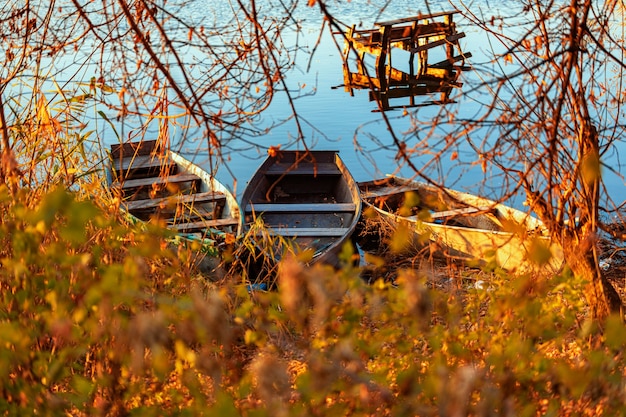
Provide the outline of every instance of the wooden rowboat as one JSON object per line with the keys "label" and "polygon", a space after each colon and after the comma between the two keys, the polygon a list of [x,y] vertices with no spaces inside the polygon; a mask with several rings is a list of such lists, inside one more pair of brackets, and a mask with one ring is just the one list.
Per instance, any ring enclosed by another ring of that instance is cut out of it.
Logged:
{"label": "wooden rowboat", "polygon": [[235,198],[227,188],[207,172],[177,153],[163,148],[156,140],[111,145],[110,153],[109,184],[113,193],[121,198],[121,207],[134,219],[145,222],[161,220],[172,230],[185,237],[211,238],[219,235],[230,234],[237,236],[241,230],[239,207]]}
{"label": "wooden rowboat", "polygon": [[[297,249],[309,249],[313,251],[312,262],[321,262],[339,266],[338,255],[344,243],[349,241],[360,216],[361,206],[359,191],[356,183],[336,151],[280,151],[277,155],[268,157],[262,164],[250,180],[243,194],[242,205],[245,215],[244,230],[249,230],[261,220],[262,226],[269,234],[295,244]],[[281,253],[277,253],[271,257],[280,259]],[[270,246],[275,249],[276,244],[270,242]],[[261,248],[264,242],[258,242]]]}
{"label": "wooden rowboat", "polygon": [[[448,254],[463,258],[483,261],[495,258],[498,265],[510,271],[525,272],[542,268],[554,272],[559,270],[563,262],[562,248],[550,241],[542,222],[526,213],[491,200],[470,194],[433,186],[423,183],[396,177],[389,177],[383,179],[359,183],[363,203],[394,223],[405,222],[418,234],[428,234],[431,241],[435,242]],[[544,258],[545,263],[541,266],[530,259]]]}

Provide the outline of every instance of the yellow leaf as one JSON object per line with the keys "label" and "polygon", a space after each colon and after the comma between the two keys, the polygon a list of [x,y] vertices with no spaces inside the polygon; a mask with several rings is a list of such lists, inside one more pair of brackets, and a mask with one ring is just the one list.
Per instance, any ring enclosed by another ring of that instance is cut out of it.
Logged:
{"label": "yellow leaf", "polygon": [[41,220],[37,223],[37,224],[35,228],[36,231],[43,235],[46,231],[47,229],[45,221]]}
{"label": "yellow leaf", "polygon": [[606,345],[612,349],[618,351],[622,351],[626,345],[626,333],[622,330],[624,329],[622,321],[619,315],[614,314],[608,317],[606,321],[605,326],[604,336]]}
{"label": "yellow leaf", "polygon": [[186,344],[180,340],[175,340],[175,350],[178,357],[182,360],[189,363],[191,366],[195,366],[196,359],[196,355],[193,350],[188,348]]}
{"label": "yellow leaf", "polygon": [[50,306],[52,311],[55,311],[57,308],[57,297],[56,292],[52,291],[45,295],[45,299],[48,303]]}
{"label": "yellow leaf", "polygon": [[37,106],[37,120],[39,123],[39,125],[45,126],[50,124],[50,116],[46,100],[45,100],[44,96],[41,96],[38,101]]}
{"label": "yellow leaf", "polygon": [[375,255],[367,252],[365,252],[364,256],[366,262],[373,265],[377,267],[380,267],[384,266],[385,262],[384,258]]}
{"label": "yellow leaf", "polygon": [[593,152],[588,154],[584,157],[582,161],[581,172],[582,178],[586,184],[590,184],[596,181],[600,178],[601,174],[601,168],[600,159],[598,153]]}
{"label": "yellow leaf", "polygon": [[280,155],[280,146],[282,145],[279,145],[275,146],[270,146],[270,148],[268,150],[268,155],[271,157],[276,157]]}
{"label": "yellow leaf", "polygon": [[547,264],[550,260],[552,256],[549,245],[546,242],[539,238],[536,238],[532,240],[528,253],[528,258],[532,261],[538,265],[543,265]]}
{"label": "yellow leaf", "polygon": [[405,222],[401,222],[393,234],[391,239],[390,246],[391,250],[396,253],[400,253],[404,251],[410,244],[412,231]]}

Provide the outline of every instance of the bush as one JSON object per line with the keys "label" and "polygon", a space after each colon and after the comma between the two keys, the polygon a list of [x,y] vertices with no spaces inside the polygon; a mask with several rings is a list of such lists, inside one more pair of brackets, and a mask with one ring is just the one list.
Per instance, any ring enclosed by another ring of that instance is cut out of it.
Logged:
{"label": "bush", "polygon": [[13,196],[4,186],[0,190],[1,227],[0,316],[0,410],[6,415],[238,415],[261,416],[330,415],[449,416],[472,415],[624,415],[624,348],[626,341],[620,319],[611,318],[602,331],[585,319],[584,304],[579,298],[581,283],[566,272],[556,278],[492,276],[485,286],[456,276],[454,285],[442,286],[426,271],[408,269],[399,271],[395,285],[379,280],[368,286],[359,277],[360,270],[347,264],[340,272],[324,266],[306,267],[295,258],[286,258],[279,266],[276,292],[253,291],[232,277],[216,284],[197,272],[193,246],[170,246],[167,231],[135,229],[120,222],[116,212],[108,212],[58,187],[42,195],[24,190]]}

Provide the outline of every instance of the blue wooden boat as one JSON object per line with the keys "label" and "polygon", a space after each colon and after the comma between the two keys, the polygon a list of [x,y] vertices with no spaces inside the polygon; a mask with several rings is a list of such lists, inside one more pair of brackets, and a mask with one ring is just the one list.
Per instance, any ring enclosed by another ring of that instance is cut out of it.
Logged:
{"label": "blue wooden boat", "polygon": [[312,251],[311,262],[327,263],[338,267],[340,263],[338,255],[345,243],[349,242],[360,216],[361,205],[358,187],[337,151],[279,151],[276,155],[268,157],[261,165],[248,183],[242,197],[241,204],[244,214],[244,232],[257,228],[253,233],[259,247],[275,260],[279,260],[291,243],[295,251],[308,250]]}

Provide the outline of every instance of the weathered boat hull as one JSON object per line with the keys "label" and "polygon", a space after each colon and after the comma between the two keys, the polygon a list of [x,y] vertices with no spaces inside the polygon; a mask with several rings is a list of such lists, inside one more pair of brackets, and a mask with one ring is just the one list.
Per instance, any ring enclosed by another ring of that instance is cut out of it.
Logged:
{"label": "weathered boat hull", "polygon": [[359,219],[361,207],[359,191],[356,183],[336,151],[281,151],[278,155],[268,157],[262,164],[250,180],[243,194],[241,205],[245,213],[244,231],[254,228],[260,218],[265,235],[261,232],[254,234],[259,247],[265,247],[264,252],[274,252],[269,256],[277,261],[282,255],[281,250],[275,251],[276,243],[266,241],[272,240],[272,236],[294,244],[297,250],[310,249],[313,253],[311,263],[316,262],[340,266],[338,255],[344,245],[350,238]]}
{"label": "weathered boat hull", "polygon": [[241,224],[239,207],[236,199],[228,189],[207,172],[178,153],[162,148],[156,140],[111,145],[110,162],[108,173],[109,185],[113,193],[121,198],[121,208],[127,212],[129,216],[139,222],[159,221],[182,236],[206,238],[226,234],[237,236],[241,233]]}
{"label": "weathered boat hull", "polygon": [[[421,235],[426,234],[447,253],[467,259],[483,261],[495,258],[497,264],[508,270],[520,272],[543,269],[555,272],[559,270],[563,262],[562,248],[550,240],[541,221],[521,211],[479,196],[447,189],[439,188],[423,183],[395,177],[389,177],[382,179],[359,184],[364,204],[395,223],[405,222],[417,233]],[[545,263],[532,261],[544,257]]]}

